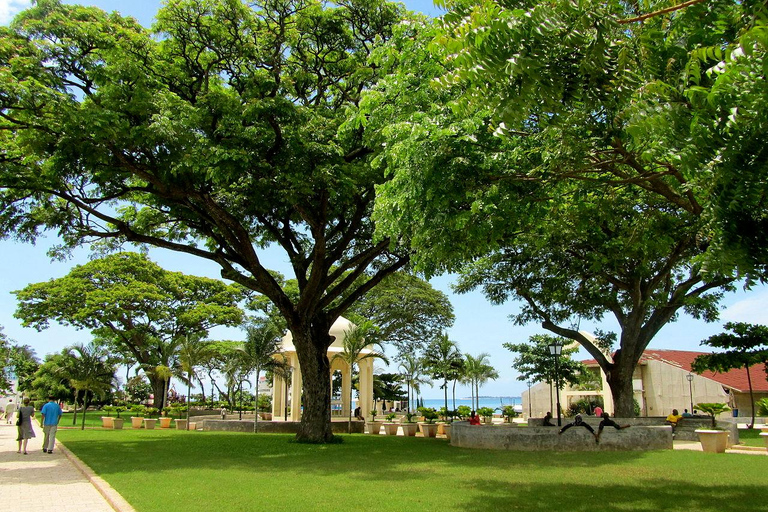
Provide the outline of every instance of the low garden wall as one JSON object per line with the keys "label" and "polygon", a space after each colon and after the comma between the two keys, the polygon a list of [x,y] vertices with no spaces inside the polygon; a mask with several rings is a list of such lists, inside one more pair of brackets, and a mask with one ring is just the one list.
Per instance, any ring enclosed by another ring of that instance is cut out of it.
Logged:
{"label": "low garden wall", "polygon": [[474,426],[462,421],[453,423],[451,435],[451,445],[466,448],[493,449],[521,451],[640,451],[673,449],[673,440],[670,426],[637,426],[619,431],[611,427],[603,431],[599,444],[595,442],[594,436],[582,427],[574,427],[559,436],[557,427],[532,427],[518,427],[507,424]]}
{"label": "low garden wall", "polygon": [[[689,418],[684,418],[680,424],[676,429],[674,440],[699,441],[698,435],[694,431],[698,429],[711,429],[711,418],[707,417],[693,417]],[[635,417],[631,418],[611,418],[620,425],[645,426],[665,426],[666,417]],[[716,422],[717,427],[729,431],[731,435],[731,439],[733,443],[738,444],[739,440],[738,430],[735,422],[730,419],[726,420],[721,420]],[[596,430],[601,420],[599,417],[591,416],[582,416],[585,423],[587,423]],[[543,418],[528,418],[528,426],[542,426],[543,422]],[[562,418],[562,424],[564,425],[572,421],[572,418]],[[551,422],[556,423],[556,418]]]}
{"label": "low garden wall", "polygon": [[[204,419],[202,422],[202,431],[254,432],[254,422],[251,420],[234,420]],[[256,428],[257,433],[297,433],[299,428],[300,422],[270,421],[258,421]],[[348,422],[332,422],[332,432],[337,434],[348,433]],[[360,421],[352,421],[352,433],[364,433],[364,422]],[[197,427],[200,428],[199,422]]]}

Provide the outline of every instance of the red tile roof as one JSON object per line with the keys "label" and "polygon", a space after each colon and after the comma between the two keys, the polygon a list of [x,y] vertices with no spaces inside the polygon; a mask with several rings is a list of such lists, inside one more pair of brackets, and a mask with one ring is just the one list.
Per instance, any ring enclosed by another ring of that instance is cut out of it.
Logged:
{"label": "red tile roof", "polygon": [[[686,371],[691,371],[691,363],[698,356],[707,352],[700,352],[673,350],[647,349],[640,358],[640,364],[644,364],[649,360],[656,360],[682,369]],[[717,373],[705,370],[701,375],[736,391],[747,392],[749,388],[746,368],[740,368],[724,373]],[[757,364],[750,367],[750,374],[752,382],[753,392],[768,392],[768,382],[765,371],[765,365]],[[593,359],[581,361],[588,366],[596,366],[597,362]]]}

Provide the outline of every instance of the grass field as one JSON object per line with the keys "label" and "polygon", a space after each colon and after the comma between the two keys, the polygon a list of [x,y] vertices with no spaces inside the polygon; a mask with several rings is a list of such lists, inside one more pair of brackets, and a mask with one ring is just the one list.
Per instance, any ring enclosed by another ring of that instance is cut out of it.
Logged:
{"label": "grass field", "polygon": [[117,430],[61,430],[58,438],[106,480],[140,512],[267,511],[337,511],[341,510],[412,511],[516,510],[535,511],[686,511],[709,512],[766,510],[765,477],[768,472],[768,457],[730,454],[707,454],[687,451],[566,453],[469,450],[451,447],[445,440],[363,435],[345,436],[342,444],[316,446],[292,443],[293,436],[162,430]]}

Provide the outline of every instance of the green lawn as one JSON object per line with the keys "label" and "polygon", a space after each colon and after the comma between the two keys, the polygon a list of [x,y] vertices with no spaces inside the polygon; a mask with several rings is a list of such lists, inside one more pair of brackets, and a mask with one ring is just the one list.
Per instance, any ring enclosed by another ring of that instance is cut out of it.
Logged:
{"label": "green lawn", "polygon": [[290,435],[249,434],[146,430],[95,430],[62,430],[58,437],[141,512],[207,512],[213,508],[229,511],[337,511],[341,510],[410,511],[520,510],[531,511],[673,511],[722,512],[766,509],[765,476],[768,472],[768,457],[731,454],[707,454],[689,451],[576,453],[484,451],[453,448],[445,440],[362,435],[344,436],[343,444],[315,446],[293,443]]}
{"label": "green lawn", "polygon": [[751,446],[755,446],[764,447],[765,443],[764,439],[760,436],[761,430],[759,429],[739,429],[739,437],[740,443]]}

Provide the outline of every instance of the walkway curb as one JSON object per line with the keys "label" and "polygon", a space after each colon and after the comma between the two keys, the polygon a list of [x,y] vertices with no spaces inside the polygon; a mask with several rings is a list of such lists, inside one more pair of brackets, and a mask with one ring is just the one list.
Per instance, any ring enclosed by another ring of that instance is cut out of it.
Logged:
{"label": "walkway curb", "polygon": [[81,460],[62,443],[56,439],[56,444],[58,447],[72,463],[88,480],[104,498],[111,507],[117,512],[136,512],[136,510],[108,483],[102,478],[96,475],[90,467]]}

